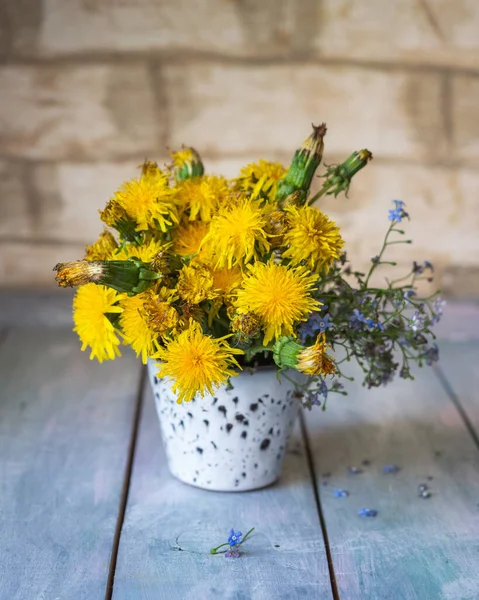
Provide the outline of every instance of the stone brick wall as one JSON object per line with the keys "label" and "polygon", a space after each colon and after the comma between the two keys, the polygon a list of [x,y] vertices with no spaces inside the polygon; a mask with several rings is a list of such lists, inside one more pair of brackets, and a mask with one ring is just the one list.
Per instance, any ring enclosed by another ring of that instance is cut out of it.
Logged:
{"label": "stone brick wall", "polygon": [[374,161],[356,177],[349,198],[327,199],[321,205],[342,226],[349,252],[358,267],[365,267],[380,245],[391,199],[404,199],[413,218],[408,228],[415,245],[401,247],[401,265],[415,258],[431,260],[437,264],[439,284],[451,295],[478,297],[479,241],[479,3],[474,0],[246,0],[2,0],[0,12],[0,286],[53,286],[53,264],[81,257],[84,245],[94,240],[101,228],[97,213],[121,181],[134,175],[145,157],[166,161],[168,148],[190,143],[199,149],[209,170],[234,176],[242,164],[260,157],[287,162],[314,122],[327,122],[325,163],[344,159],[353,150],[367,147],[374,153]]}

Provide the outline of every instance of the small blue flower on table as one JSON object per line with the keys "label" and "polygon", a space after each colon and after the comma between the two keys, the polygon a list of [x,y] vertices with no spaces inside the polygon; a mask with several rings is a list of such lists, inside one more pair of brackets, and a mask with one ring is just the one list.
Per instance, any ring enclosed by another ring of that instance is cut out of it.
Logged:
{"label": "small blue flower on table", "polygon": [[[216,547],[210,550],[210,554],[215,554],[224,553],[226,558],[237,558],[240,556],[240,552],[246,539],[251,535],[255,528],[252,528],[243,536],[242,532],[233,530],[235,528],[231,528],[228,533],[228,538],[226,543],[223,543]],[[229,546],[226,550],[222,550],[225,546]]]}
{"label": "small blue flower on table", "polygon": [[390,464],[388,465],[384,465],[382,471],[383,469],[383,473],[388,474],[392,473],[396,473],[400,471],[400,467],[398,465],[394,464]]}
{"label": "small blue flower on table", "polygon": [[363,471],[361,468],[354,466],[349,466],[348,469],[349,474],[353,475],[357,475],[363,473]]}
{"label": "small blue flower on table", "polygon": [[233,547],[237,545],[237,544],[241,544],[242,540],[241,541],[242,532],[238,531],[236,533],[232,527],[229,532],[228,542],[231,547]]}
{"label": "small blue flower on table", "polygon": [[358,516],[367,517],[376,517],[378,513],[378,511],[374,509],[370,509],[365,508],[358,510]]}

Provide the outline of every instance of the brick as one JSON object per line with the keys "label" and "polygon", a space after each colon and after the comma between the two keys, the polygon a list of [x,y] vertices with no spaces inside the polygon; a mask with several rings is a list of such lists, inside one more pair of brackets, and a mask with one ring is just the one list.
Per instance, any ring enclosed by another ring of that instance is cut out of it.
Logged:
{"label": "brick", "polygon": [[36,53],[38,36],[42,17],[42,3],[38,0],[2,0],[0,7],[0,56],[4,57],[14,54],[20,55]]}
{"label": "brick", "polygon": [[6,67],[0,68],[0,86],[2,93],[0,104],[0,146],[4,155],[40,159],[97,159],[151,154],[157,148],[162,135],[161,125],[164,121],[161,112],[157,113],[146,67],[139,65],[117,65],[65,66]]}
{"label": "brick", "polygon": [[36,288],[58,288],[54,278],[53,268],[57,263],[75,260],[83,254],[83,246],[50,244],[18,243],[0,243],[0,287],[23,288],[31,289]]}
{"label": "brick", "polygon": [[0,161],[0,238],[23,238],[32,234],[32,222],[34,210],[31,206],[25,179],[25,169],[19,164]]}
{"label": "brick", "polygon": [[251,162],[255,162],[256,157],[252,156],[246,156],[244,157],[240,157],[228,159],[229,158],[215,160],[207,159],[204,160],[205,172],[211,174],[220,175],[230,179],[237,177],[242,167]]}
{"label": "brick", "polygon": [[[36,166],[32,177],[40,217],[35,230],[41,239],[51,239],[71,243],[88,244],[94,241],[103,228],[98,212],[106,203],[122,182],[139,174],[138,166],[144,161],[142,156],[135,161],[116,163],[100,163],[82,164],[68,163]],[[160,165],[164,161],[158,160]]]}
{"label": "brick", "polygon": [[454,77],[452,87],[453,92],[452,96],[453,100],[453,135],[455,147],[456,157],[463,162],[470,164],[479,164],[479,76],[474,77],[470,76],[459,76]]}
{"label": "brick", "polygon": [[379,156],[386,157],[428,160],[445,157],[446,139],[441,110],[441,79],[433,74],[405,73],[352,67],[326,66],[225,66],[218,64],[191,63],[187,65],[165,67],[163,79],[170,109],[171,145],[191,144],[204,154],[219,157],[225,154],[249,155],[281,153],[290,156],[310,131],[310,123],[325,121],[328,126],[326,145],[329,152],[348,155],[351,151],[366,147]]}
{"label": "brick", "polygon": [[187,0],[84,0],[44,0],[44,16],[41,30],[39,51],[44,55],[59,55],[98,51],[124,52],[165,50],[170,51],[216,52],[231,55],[251,56],[260,53],[285,53],[289,47],[292,24],[288,7],[293,0],[279,4],[274,0],[266,0],[260,4],[249,0],[238,2],[226,2],[222,0],[204,0],[193,4]]}
{"label": "brick", "polygon": [[437,65],[478,68],[479,60],[479,13],[476,0],[406,0],[387,2],[380,0],[369,0],[361,2],[346,0],[322,0],[315,15],[309,13],[307,27],[312,28],[310,21],[316,17],[315,37],[312,43],[313,50],[321,57],[342,58],[348,60],[365,60]]}

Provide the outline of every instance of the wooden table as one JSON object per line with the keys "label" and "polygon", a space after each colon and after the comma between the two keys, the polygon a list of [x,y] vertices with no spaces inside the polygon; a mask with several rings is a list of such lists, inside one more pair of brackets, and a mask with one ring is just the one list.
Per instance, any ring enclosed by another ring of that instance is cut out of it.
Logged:
{"label": "wooden table", "polygon": [[[168,475],[154,406],[142,366],[128,351],[117,361],[100,365],[88,359],[71,330],[68,296],[58,294],[30,296],[11,293],[0,295],[0,529],[0,600],[184,599],[312,599],[479,599],[479,396],[479,312],[476,306],[452,306],[440,327],[442,360],[439,369],[423,369],[414,383],[400,381],[380,390],[366,391],[357,384],[350,387],[348,397],[332,397],[327,411],[305,411],[290,443],[284,475],[278,484],[260,491],[234,494],[213,493],[186,486]],[[209,549],[223,542],[231,526],[245,531],[253,526],[257,529],[246,545],[247,553],[238,560],[209,555]],[[378,510],[376,518],[357,516],[361,507]],[[431,492],[429,499],[418,496],[418,485],[426,484]],[[396,463],[401,471],[385,475],[382,466]],[[334,489],[347,489],[350,497],[336,498]],[[363,472],[355,475],[348,473],[348,466],[359,466]]]}

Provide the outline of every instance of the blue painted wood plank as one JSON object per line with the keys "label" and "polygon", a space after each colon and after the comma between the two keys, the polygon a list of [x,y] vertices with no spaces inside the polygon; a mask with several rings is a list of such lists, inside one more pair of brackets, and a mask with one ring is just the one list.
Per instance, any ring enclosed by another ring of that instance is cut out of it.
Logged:
{"label": "blue painted wood plank", "polygon": [[64,327],[69,328],[73,327],[72,318],[72,301],[75,289],[67,288],[60,291],[58,289],[50,290],[0,290],[0,326],[31,327]]}
{"label": "blue painted wood plank", "polygon": [[434,332],[440,340],[461,341],[461,342],[470,341],[479,341],[479,304],[472,302],[468,302],[448,301],[444,313],[439,323],[434,326]]}
{"label": "blue painted wood plank", "polygon": [[117,361],[100,365],[89,360],[87,353],[81,353],[76,336],[68,330],[39,328],[35,330],[11,330],[0,351],[0,598],[7,600],[96,600],[104,597],[129,440],[141,367],[130,353]]}
{"label": "blue painted wood plank", "polygon": [[[350,396],[331,398],[326,412],[311,412],[307,423],[318,477],[317,481],[327,529],[340,596],[349,600],[369,598],[386,598],[406,600],[453,600],[477,598],[479,593],[479,572],[477,568],[479,553],[479,457],[477,449],[462,420],[431,369],[420,371],[415,382],[398,381],[385,388],[368,391],[357,384],[350,387]],[[417,487],[424,483],[431,492],[431,498],[419,498]],[[377,509],[377,517],[360,517],[357,512],[363,508]],[[394,463],[402,469],[397,473],[384,474],[381,467]],[[334,488],[347,489],[350,495],[346,498],[335,498]],[[354,476],[347,472],[350,466],[360,467],[363,472]],[[327,480],[320,475],[326,472],[332,473]]]}
{"label": "blue painted wood plank", "polygon": [[476,437],[479,437],[479,341],[465,341],[463,342],[444,342],[440,344],[440,355],[441,359],[438,366],[446,380],[446,390],[449,383],[450,391],[456,396],[468,419],[475,431]]}
{"label": "blue painted wood plank", "polygon": [[[180,598],[239,600],[326,599],[332,596],[324,545],[303,446],[297,430],[289,446],[284,475],[279,484],[259,491],[240,493],[217,493],[190,487],[174,479],[168,472],[152,395],[148,387],[141,423],[125,521],[121,538],[113,595],[114,600],[176,600]],[[232,526],[244,532],[253,526],[257,529],[245,546],[247,553],[238,559],[227,559],[223,555],[211,556],[208,549],[226,541],[227,532]],[[175,550],[176,538],[183,551]]]}

